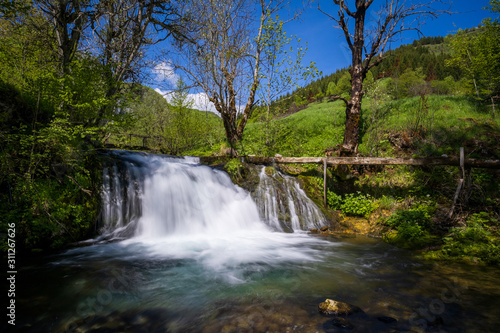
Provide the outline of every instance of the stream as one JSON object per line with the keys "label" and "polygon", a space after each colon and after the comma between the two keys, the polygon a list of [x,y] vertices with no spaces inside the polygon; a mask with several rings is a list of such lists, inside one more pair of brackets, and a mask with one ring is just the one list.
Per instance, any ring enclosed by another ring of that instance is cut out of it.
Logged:
{"label": "stream", "polygon": [[[200,165],[194,157],[184,159],[136,153],[114,152],[103,173],[103,211],[99,237],[70,250],[26,262],[18,272],[16,302],[18,309],[16,331],[23,332],[484,332],[496,332],[500,324],[500,270],[493,268],[456,264],[447,265],[417,260],[409,251],[396,248],[377,239],[361,236],[337,237],[308,234],[309,228],[321,226],[321,213],[292,180],[286,178],[292,199],[272,203],[276,196],[264,172],[260,173],[263,186],[250,193],[234,185],[224,172]],[[318,311],[318,304],[327,298],[349,303],[361,308],[362,312],[337,318],[323,316]]]}

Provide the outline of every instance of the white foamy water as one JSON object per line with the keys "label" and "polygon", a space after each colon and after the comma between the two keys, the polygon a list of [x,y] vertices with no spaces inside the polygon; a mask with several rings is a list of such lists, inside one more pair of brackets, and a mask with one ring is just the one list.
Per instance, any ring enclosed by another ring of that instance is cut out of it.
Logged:
{"label": "white foamy water", "polygon": [[[255,263],[269,265],[284,262],[314,261],[320,253],[309,246],[323,242],[304,233],[283,233],[277,221],[270,219],[281,207],[264,204],[264,211],[275,210],[262,218],[257,205],[247,191],[233,184],[226,172],[197,164],[197,160],[193,158],[188,159],[165,157],[154,155],[121,152],[117,164],[108,167],[104,172],[104,232],[119,233],[126,229],[127,240],[120,242],[121,255],[144,253],[150,258],[190,259],[216,271],[225,271],[234,282],[238,282],[240,266]],[[306,227],[315,224],[319,218],[309,212],[317,212],[316,206],[308,210],[307,205],[315,205],[303,199],[296,206],[290,192],[287,204],[291,207],[291,223],[293,230],[300,231],[299,213],[308,213],[300,219],[316,218],[310,223],[305,223]],[[265,188],[272,186],[263,175],[260,190],[268,201],[274,192]],[[298,185],[288,184],[292,181],[286,178],[286,182],[294,191],[293,195],[303,194]],[[113,249],[107,253],[112,256]]]}

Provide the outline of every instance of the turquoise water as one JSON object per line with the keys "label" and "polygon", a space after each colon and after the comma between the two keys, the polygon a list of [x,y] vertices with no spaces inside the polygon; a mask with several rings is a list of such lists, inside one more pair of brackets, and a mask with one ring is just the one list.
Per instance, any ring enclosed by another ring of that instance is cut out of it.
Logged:
{"label": "turquoise water", "polygon": [[[225,173],[200,165],[194,160],[121,152],[114,163],[104,170],[102,236],[82,246],[51,256],[25,262],[18,271],[16,282],[16,332],[317,332],[495,332],[500,325],[500,271],[496,268],[426,263],[413,258],[409,252],[393,247],[378,240],[364,237],[338,238],[310,235],[301,227],[309,225],[304,213],[295,218],[292,213],[312,211],[310,200],[301,200],[296,209],[285,214],[278,210],[262,216],[261,211],[269,211],[270,207],[258,207],[248,192],[234,185]],[[318,304],[327,298],[349,303],[361,308],[363,312],[340,318],[327,318],[318,313]],[[276,193],[259,189],[263,197],[280,209]],[[274,217],[288,214],[293,225],[287,226],[290,233],[281,232],[284,221],[275,221]],[[295,191],[293,197],[301,196],[304,191]]]}
{"label": "turquoise water", "polygon": [[[19,286],[19,321],[17,328],[25,331],[44,332],[241,332],[293,331],[300,332],[341,332],[346,329],[333,325],[332,320],[319,314],[316,306],[327,297],[359,306],[365,312],[345,318],[356,332],[417,331],[424,332],[494,332],[500,323],[500,272],[496,269],[459,265],[449,266],[418,262],[407,252],[370,238],[335,239],[313,236],[276,233],[260,243],[267,244],[254,251],[244,249],[256,239],[239,239],[213,248],[211,244],[183,243],[184,253],[168,241],[151,243],[133,240],[74,249],[46,259],[44,263],[29,265],[19,272],[22,282]],[[378,317],[389,317],[398,321],[386,324]],[[242,248],[239,254],[236,243]]]}

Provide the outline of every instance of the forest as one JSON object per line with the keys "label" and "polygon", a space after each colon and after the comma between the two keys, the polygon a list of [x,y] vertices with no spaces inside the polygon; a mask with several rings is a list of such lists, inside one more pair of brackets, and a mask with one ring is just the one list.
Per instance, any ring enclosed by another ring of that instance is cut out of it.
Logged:
{"label": "forest", "polygon": [[[210,2],[118,1],[1,1],[0,22],[0,209],[2,230],[12,223],[17,225],[18,251],[35,252],[57,250],[95,235],[101,207],[102,170],[100,153],[104,148],[141,149],[164,154],[206,156],[228,155],[293,156],[321,156],[345,153],[346,105],[353,94],[354,81],[352,67],[339,69],[334,73],[320,74],[313,64],[303,65],[301,49],[287,53],[291,39],[277,14],[287,3],[259,1],[254,7],[243,1],[220,1],[221,7]],[[498,0],[490,0],[491,17],[475,29],[461,30],[447,36],[424,37],[409,44],[400,46],[366,62],[366,71],[361,84],[364,97],[360,105],[359,134],[349,153],[364,156],[395,156],[418,157],[456,155],[460,146],[465,146],[472,158],[499,159],[500,124],[497,116],[500,92],[500,4]],[[470,175],[471,183],[459,216],[447,225],[432,225],[455,190],[458,171],[443,167],[436,170],[401,168],[377,170],[350,170],[357,181],[332,169],[328,195],[330,209],[340,211],[347,216],[369,217],[374,211],[391,210],[388,216],[382,216],[386,241],[412,248],[421,248],[435,244],[445,245],[433,258],[467,257],[488,264],[500,264],[499,187],[497,170],[474,170]],[[158,47],[167,41],[190,62],[171,64],[182,72],[168,100],[148,86]],[[208,96],[216,112],[195,109],[188,91],[195,86],[201,88]],[[307,187],[311,195],[322,196],[322,185],[314,170],[302,170]],[[238,36],[259,31],[255,38],[228,38],[215,28],[233,20],[236,16],[240,20],[231,32]],[[334,192],[343,178],[350,178],[353,187]],[[229,53],[232,58],[226,61],[209,62]],[[239,169],[237,160],[230,160],[228,170]],[[194,14],[203,12],[214,14],[203,20]],[[448,185],[434,195],[444,179]],[[298,88],[299,78],[306,79],[307,84]],[[213,78],[205,74],[219,70]],[[453,229],[465,221],[466,227]]]}

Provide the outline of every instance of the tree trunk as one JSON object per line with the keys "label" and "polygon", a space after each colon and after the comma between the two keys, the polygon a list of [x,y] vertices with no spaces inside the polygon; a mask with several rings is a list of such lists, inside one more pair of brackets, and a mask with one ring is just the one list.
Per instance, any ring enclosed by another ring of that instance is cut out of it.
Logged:
{"label": "tree trunk", "polygon": [[346,121],[343,145],[343,149],[348,155],[356,153],[359,141],[359,126],[361,114],[361,105],[363,94],[363,80],[366,74],[366,70],[363,61],[364,37],[364,24],[366,9],[364,6],[357,6],[357,10],[355,18],[355,30],[354,39],[351,50],[352,52],[352,66],[350,71],[351,77],[351,93],[350,98],[346,104]]}
{"label": "tree trunk", "polygon": [[236,112],[232,113],[233,112],[223,112],[225,113],[221,113],[221,115],[223,122],[226,134],[226,136],[227,140],[230,145],[231,149],[231,155],[234,157],[236,154],[236,146],[237,142],[241,139],[238,135],[238,133],[236,125],[236,120],[234,119],[236,116]]}
{"label": "tree trunk", "polygon": [[348,103],[346,109],[346,122],[343,143],[343,147],[345,151],[356,154],[359,140],[359,127],[361,112],[361,99],[359,99],[354,103],[352,99]]}

